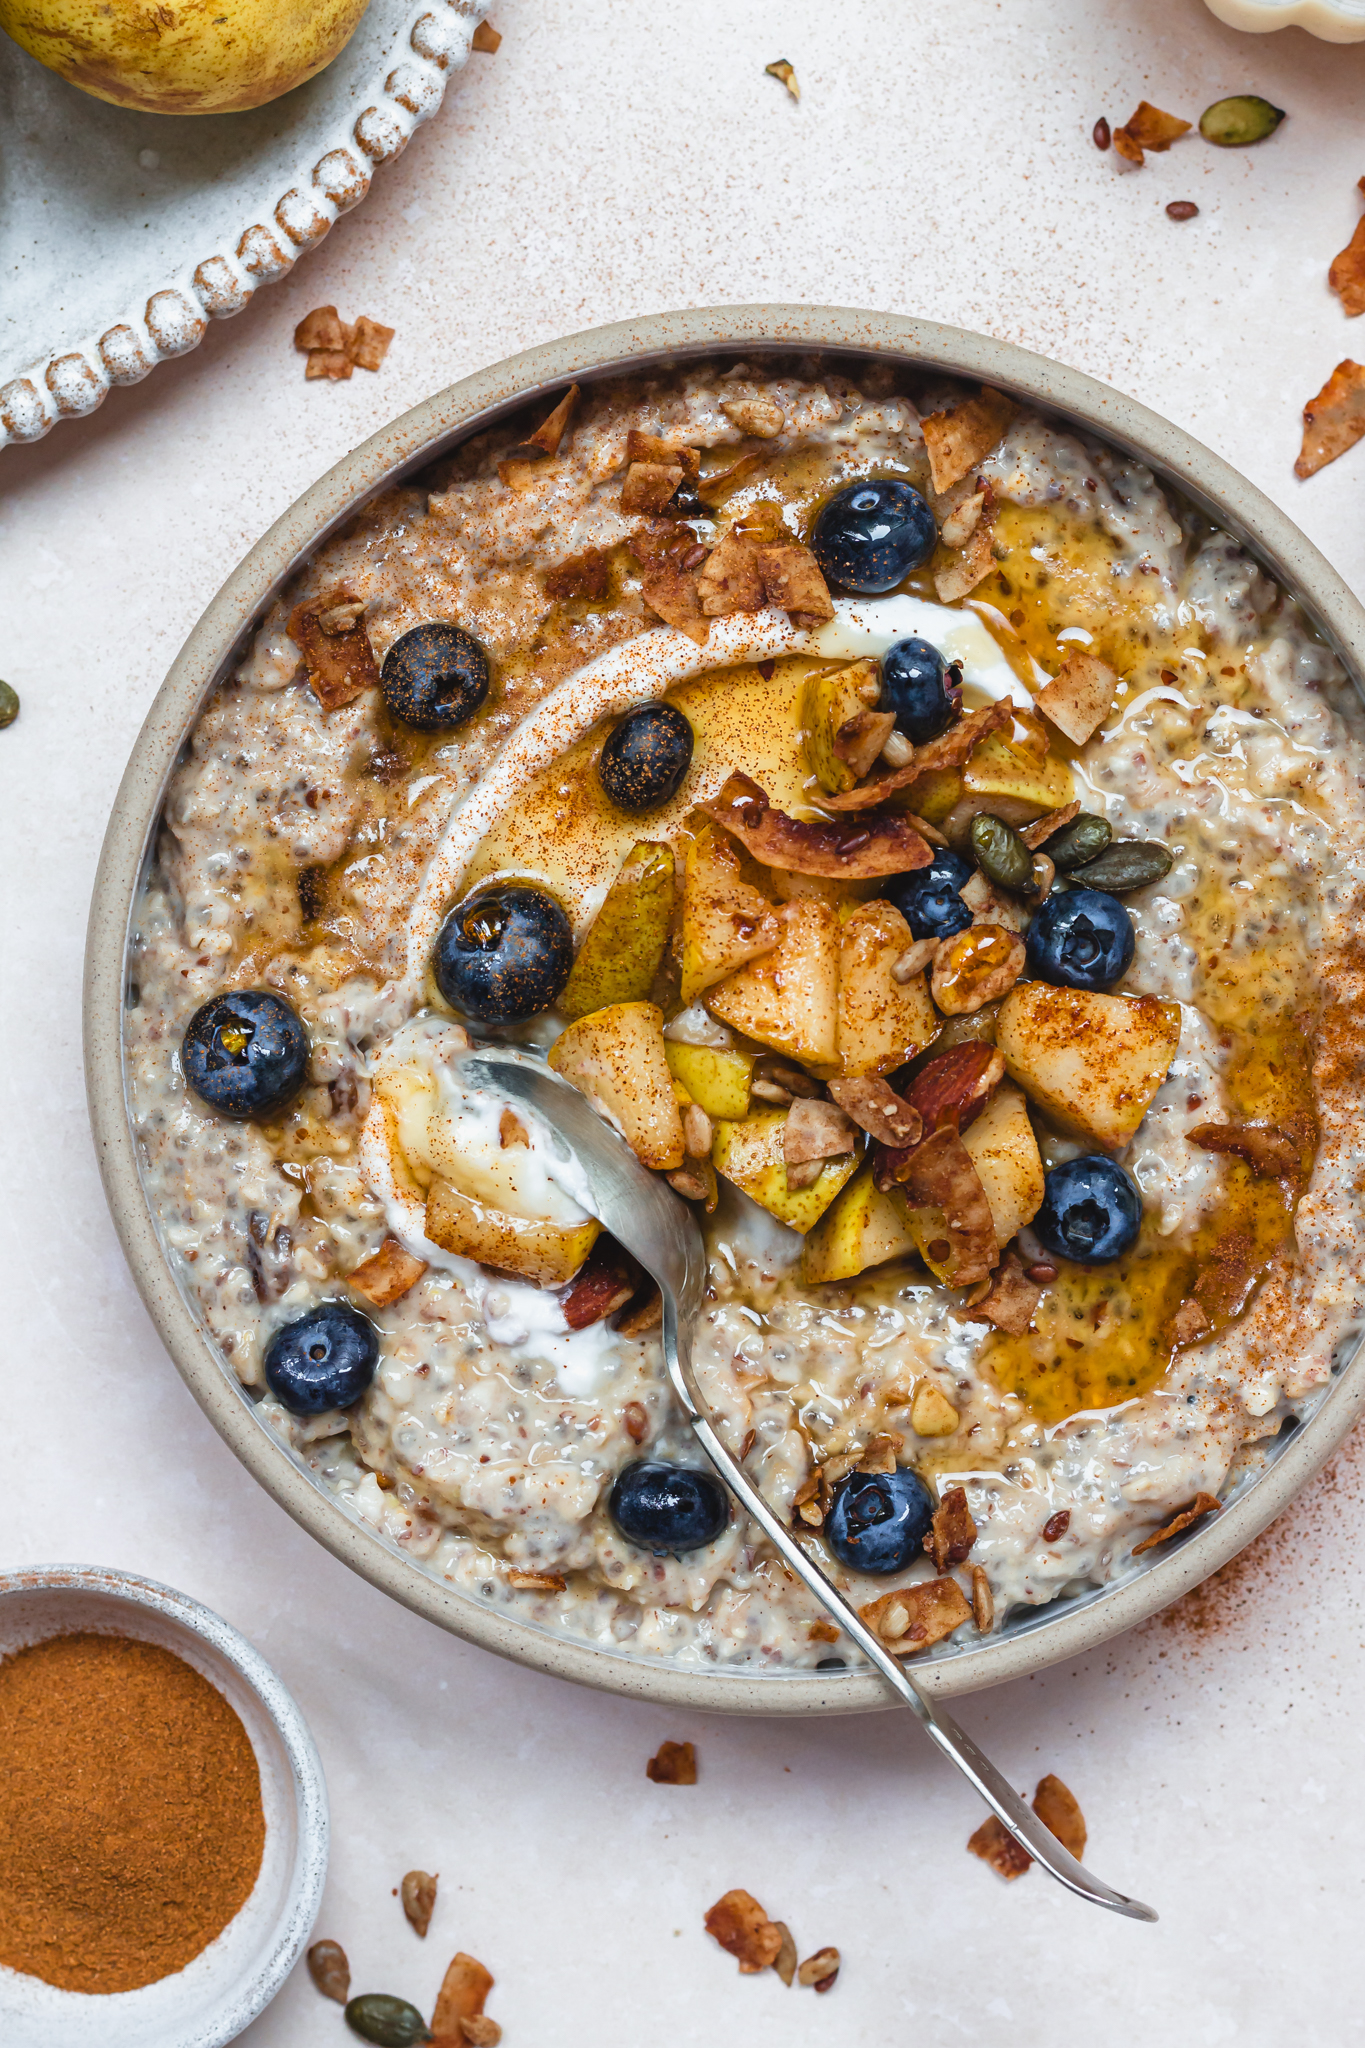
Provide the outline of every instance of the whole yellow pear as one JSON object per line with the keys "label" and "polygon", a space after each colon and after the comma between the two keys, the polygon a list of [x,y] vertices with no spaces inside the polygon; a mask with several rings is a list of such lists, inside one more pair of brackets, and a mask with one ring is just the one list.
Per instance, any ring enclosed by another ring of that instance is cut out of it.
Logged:
{"label": "whole yellow pear", "polygon": [[211,114],[242,110],[268,103],[316,74],[340,53],[358,26],[368,0],[149,0],[0,0],[0,26],[36,59],[83,90],[103,100],[139,111],[169,114]]}

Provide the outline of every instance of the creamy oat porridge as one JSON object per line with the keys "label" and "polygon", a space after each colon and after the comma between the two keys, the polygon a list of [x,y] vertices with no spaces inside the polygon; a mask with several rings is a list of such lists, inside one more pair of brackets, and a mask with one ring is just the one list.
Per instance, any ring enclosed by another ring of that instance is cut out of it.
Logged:
{"label": "creamy oat porridge", "polygon": [[1362,1319],[1353,1223],[1363,992],[1356,932],[1365,867],[1362,716],[1337,661],[1249,556],[1130,461],[987,393],[801,365],[725,363],[568,394],[552,414],[471,442],[420,484],[386,493],[317,555],[200,716],[173,782],[134,933],[126,1062],[145,1185],[179,1276],[261,1421],[336,1500],[428,1571],[518,1616],[616,1649],[756,1669],[821,1666],[853,1655],[710,1477],[667,1391],[649,1286],[580,1206],[544,1129],[461,1080],[471,1034],[540,1047],[700,1213],[712,1266],[696,1369],[729,1443],[896,1649],[949,1655],[1011,1614],[1129,1572],[1136,1547],[1223,1498],[1327,1384]]}

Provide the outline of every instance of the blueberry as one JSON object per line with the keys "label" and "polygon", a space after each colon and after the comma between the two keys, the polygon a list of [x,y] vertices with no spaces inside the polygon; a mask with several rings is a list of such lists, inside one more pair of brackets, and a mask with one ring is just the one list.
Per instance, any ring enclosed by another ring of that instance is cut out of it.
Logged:
{"label": "blueberry", "polygon": [[374,1377],[379,1351],[378,1333],[370,1321],[346,1302],[328,1301],[281,1328],[273,1338],[265,1355],[265,1378],[270,1389],[291,1414],[314,1415],[352,1406],[365,1392]]}
{"label": "blueberry", "polygon": [[932,1523],[934,1503],[929,1491],[911,1469],[899,1467],[889,1474],[850,1474],[836,1486],[823,1534],[837,1558],[851,1568],[863,1573],[888,1574],[902,1571],[922,1555],[922,1542]]}
{"label": "blueberry", "polygon": [[519,1022],[552,1006],[566,983],[573,963],[572,931],[563,909],[543,891],[515,884],[486,891],[449,912],[437,938],[433,965],[437,984],[451,1007],[480,1023],[503,1025]]}
{"label": "blueberry", "polygon": [[668,802],[677,792],[691,763],[694,744],[693,728],[680,710],[666,703],[651,703],[634,708],[621,720],[602,747],[598,771],[605,794],[618,809],[634,814],[652,810]]}
{"label": "blueberry", "polygon": [[813,522],[809,543],[828,582],[862,594],[888,593],[930,556],[937,539],[937,526],[923,495],[906,482],[888,479],[873,479],[846,487],[825,503]]}
{"label": "blueberry", "polygon": [[951,849],[935,847],[930,865],[890,879],[883,887],[883,894],[902,912],[915,939],[950,937],[972,925],[972,915],[959,893],[974,871],[970,863]]}
{"label": "blueberry", "polygon": [[616,1480],[609,1499],[609,1512],[619,1531],[631,1542],[659,1556],[695,1550],[715,1540],[729,1523],[729,1500],[719,1481],[706,1470],[654,1461],[636,1461],[623,1468]]}
{"label": "blueberry", "polygon": [[390,712],[401,721],[420,730],[451,729],[465,723],[486,699],[489,687],[489,663],[484,648],[471,634],[451,623],[437,620],[420,624],[399,637],[385,653],[381,674],[382,692]]}
{"label": "blueberry", "polygon": [[211,1109],[235,1119],[267,1118],[285,1107],[298,1093],[306,1079],[310,1048],[305,1028],[293,1008],[275,993],[257,989],[220,994],[201,1007],[191,1019],[182,1043],[181,1063],[188,1084]]}
{"label": "blueberry", "polygon": [[1110,894],[1081,887],[1051,893],[1031,921],[1026,940],[1028,970],[1031,976],[1053,984],[1082,990],[1097,991],[1109,988],[1123,975],[1133,959],[1135,943],[1132,921],[1124,906]]}
{"label": "blueberry", "polygon": [[879,710],[896,712],[896,728],[917,746],[942,734],[961,710],[960,670],[948,666],[940,652],[930,642],[910,636],[891,645],[883,659]]}
{"label": "blueberry", "polygon": [[1141,1195],[1132,1177],[1109,1157],[1091,1154],[1068,1162],[1046,1173],[1044,1199],[1031,1227],[1048,1251],[1090,1266],[1115,1259],[1130,1251],[1138,1237],[1142,1212]]}

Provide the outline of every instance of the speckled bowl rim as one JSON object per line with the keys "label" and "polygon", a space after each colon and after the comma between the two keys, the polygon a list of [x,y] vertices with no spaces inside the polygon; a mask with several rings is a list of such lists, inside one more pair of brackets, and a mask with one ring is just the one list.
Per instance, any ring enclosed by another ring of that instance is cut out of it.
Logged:
{"label": "speckled bowl rim", "polygon": [[[114,1222],[141,1295],[181,1375],[226,1443],[296,1522],[375,1586],[464,1639],[539,1670],[625,1696],[708,1711],[809,1714],[866,1711],[891,1704],[877,1676],[861,1672],[747,1675],[616,1653],[512,1619],[422,1570],[324,1494],[266,1431],[198,1324],[167,1264],[139,1178],[124,1088],[122,1019],[126,950],[133,904],[167,781],[202,700],[244,651],[252,629],[277,587],[370,496],[535,396],[579,379],[660,366],[713,352],[850,350],[925,371],[990,381],[1136,454],[1257,552],[1345,659],[1359,689],[1365,670],[1365,611],[1335,570],[1277,507],[1219,457],[1140,404],[1083,374],[1010,344],[915,317],[819,306],[752,305],[659,313],[549,341],[459,382],[411,410],[338,463],[283,515],[227,579],[178,654],[142,728],[116,798],[95,882],[87,943],[84,1007],[87,1087],[95,1144]],[[1268,1469],[1217,1514],[1122,1582],[1037,1611],[971,1649],[917,1664],[916,1677],[940,1697],[969,1692],[1073,1659],[1157,1612],[1224,1564],[1282,1511],[1353,1426],[1365,1401],[1364,1348],[1338,1373],[1311,1416],[1289,1435]]]}
{"label": "speckled bowl rim", "polygon": [[116,1567],[75,1564],[37,1564],[0,1571],[0,1604],[16,1596],[62,1595],[94,1595],[156,1617],[202,1642],[233,1668],[255,1696],[278,1734],[292,1775],[298,1835],[294,1874],[281,1913],[262,1948],[262,1961],[248,1988],[224,2000],[217,2012],[185,2039],[185,2048],[226,2048],[275,1998],[305,1947],[321,1908],[329,1861],[330,1819],[325,1776],[313,1736],[292,1694],[248,1639],[216,1612],[172,1586]]}

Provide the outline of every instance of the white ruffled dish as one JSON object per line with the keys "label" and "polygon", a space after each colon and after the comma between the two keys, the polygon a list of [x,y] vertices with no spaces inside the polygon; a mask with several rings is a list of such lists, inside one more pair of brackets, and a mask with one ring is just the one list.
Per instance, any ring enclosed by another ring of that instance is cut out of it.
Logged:
{"label": "white ruffled dish", "polygon": [[1216,17],[1231,27],[1252,33],[1262,33],[1297,25],[1319,39],[1335,43],[1351,43],[1365,39],[1365,0],[1205,0]]}
{"label": "white ruffled dish", "polygon": [[367,194],[375,169],[399,155],[417,127],[440,106],[448,74],[462,66],[488,0],[372,0],[356,34],[334,62],[305,84],[259,110],[213,116],[164,116],[111,106],[66,83],[0,33],[0,133],[5,136],[6,177],[0,184],[0,272],[8,281],[0,309],[0,444],[41,439],[59,420],[93,412],[113,385],[139,382],[161,361],[197,347],[210,321],[240,312],[260,286],[277,281]]}

